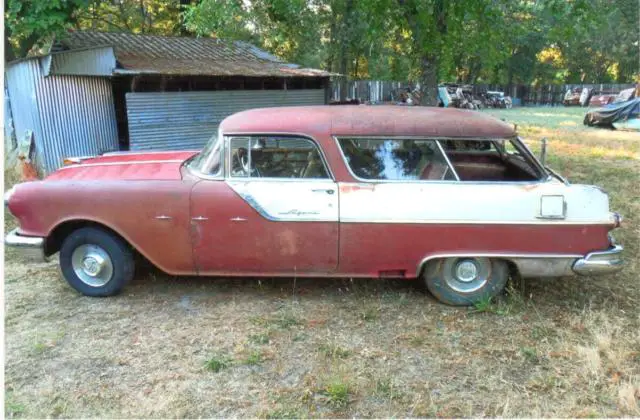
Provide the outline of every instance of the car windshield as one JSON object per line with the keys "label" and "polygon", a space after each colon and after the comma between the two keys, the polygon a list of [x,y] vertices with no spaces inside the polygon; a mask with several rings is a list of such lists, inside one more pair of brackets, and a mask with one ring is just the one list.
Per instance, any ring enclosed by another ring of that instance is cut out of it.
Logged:
{"label": "car windshield", "polygon": [[189,167],[197,171],[207,175],[215,175],[219,173],[221,168],[222,152],[222,138],[216,133],[208,142],[200,153],[189,163]]}

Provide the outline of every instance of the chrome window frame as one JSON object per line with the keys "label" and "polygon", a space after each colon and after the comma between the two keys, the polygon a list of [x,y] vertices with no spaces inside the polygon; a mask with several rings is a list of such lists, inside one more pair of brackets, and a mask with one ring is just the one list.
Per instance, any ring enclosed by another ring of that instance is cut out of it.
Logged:
{"label": "chrome window frame", "polygon": [[[197,169],[193,168],[187,164],[183,166],[192,174],[202,179],[213,180],[220,180],[224,179],[225,169],[226,166],[225,161],[225,152],[226,142],[224,141],[222,129],[218,127],[218,137],[222,143],[220,152],[221,156],[220,167],[216,174],[207,174]],[[199,152],[202,153],[202,150]]]}
{"label": "chrome window frame", "polygon": [[[336,182],[335,177],[327,160],[323,149],[318,141],[314,137],[307,134],[284,132],[233,132],[224,134],[224,140],[226,151],[224,160],[229,163],[225,165],[224,179],[235,182],[250,181],[285,182]],[[317,149],[328,176],[325,178],[291,178],[269,177],[234,177],[230,175],[231,161],[231,147],[230,142],[232,137],[256,137],[258,136],[291,137],[297,137],[311,142]]]}
{"label": "chrome window frame", "polygon": [[[366,139],[373,139],[422,140],[427,140],[436,141],[441,148],[439,140],[480,141],[498,142],[513,139],[511,138],[462,137],[441,137],[419,136],[401,136],[395,135],[391,136],[377,135],[340,135],[334,134],[332,136],[340,153],[343,163],[352,177],[359,182],[372,183],[429,183],[467,185],[525,185],[546,183],[553,179],[534,157],[536,156],[531,155],[536,165],[546,177],[533,181],[460,181],[456,174],[457,180],[398,180],[368,179],[362,178],[356,175],[352,170],[341,147],[339,140],[341,138]],[[516,137],[525,148],[528,153],[531,153],[527,146],[521,141],[519,137]],[[451,166],[449,159],[445,152],[445,157]]]}

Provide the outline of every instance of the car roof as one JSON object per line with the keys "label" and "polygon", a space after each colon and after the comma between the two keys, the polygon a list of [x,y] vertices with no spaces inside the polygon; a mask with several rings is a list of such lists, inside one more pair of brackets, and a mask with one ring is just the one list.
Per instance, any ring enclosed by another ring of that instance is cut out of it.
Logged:
{"label": "car roof", "polygon": [[269,133],[350,136],[376,135],[463,138],[510,138],[516,134],[513,126],[482,112],[451,108],[387,105],[325,105],[323,106],[308,106],[260,108],[239,112],[224,119],[221,125],[222,133]]}

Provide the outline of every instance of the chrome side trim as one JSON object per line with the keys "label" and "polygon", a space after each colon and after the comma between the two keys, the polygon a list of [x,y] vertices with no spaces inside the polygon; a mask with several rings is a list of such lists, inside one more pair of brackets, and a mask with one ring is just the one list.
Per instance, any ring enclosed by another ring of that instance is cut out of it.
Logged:
{"label": "chrome side trim", "polygon": [[[562,260],[569,260],[573,261],[583,256],[579,254],[543,254],[505,253],[489,253],[468,251],[470,252],[458,253],[452,253],[434,254],[424,258],[420,262],[417,266],[416,277],[419,277],[425,264],[430,261],[435,259],[450,258],[475,257],[500,258],[513,262],[517,265],[517,261],[534,259],[538,260],[542,259],[551,260],[557,259]],[[553,277],[554,275],[549,275]]]}
{"label": "chrome side trim", "polygon": [[[298,211],[296,209],[292,210],[286,214],[282,214],[282,217],[272,215],[260,204],[252,194],[240,188],[238,188],[234,185],[245,183],[238,179],[239,180],[225,180],[226,184],[235,192],[261,216],[269,221],[278,222],[324,222],[339,223],[339,214],[336,219],[328,218],[321,218],[317,217],[313,218],[305,217],[297,217],[293,218],[288,216]],[[255,180],[252,182],[260,182],[264,180],[272,182],[278,181],[297,182],[303,182],[314,181],[313,179],[308,180],[302,179],[286,179],[260,178],[259,181]],[[320,181],[327,182],[327,180],[316,180],[315,181]]]}
{"label": "chrome side trim", "polygon": [[[149,150],[147,151],[121,151],[107,152],[98,156],[129,156],[133,155],[154,154],[172,154],[183,152],[192,152],[197,153],[201,150],[181,150],[163,151],[159,151]],[[95,155],[91,157],[96,157]]]}
{"label": "chrome side trim", "polygon": [[430,219],[361,219],[341,218],[340,223],[365,223],[378,224],[382,223],[389,224],[473,224],[500,225],[608,225],[615,223],[611,220],[576,220],[556,219],[545,219],[514,221],[493,221],[482,220]]}
{"label": "chrome side trim", "polygon": [[142,161],[120,162],[109,162],[99,163],[77,164],[73,164],[68,166],[64,166],[58,169],[63,170],[77,168],[87,167],[108,166],[134,165],[145,164],[168,163],[182,163],[184,160],[149,160],[147,161]]}
{"label": "chrome side trim", "polygon": [[160,220],[171,220],[172,218],[171,216],[163,215],[158,215],[160,216],[155,216],[155,219]]}
{"label": "chrome side trim", "polygon": [[595,275],[615,273],[623,268],[624,263],[622,257],[623,247],[619,245],[615,245],[609,250],[592,252],[575,262],[573,266],[573,271],[578,274],[583,275]]}
{"label": "chrome side trim", "polygon": [[195,216],[197,217],[192,217],[191,220],[196,221],[207,221],[208,219],[207,217],[201,216]]}
{"label": "chrome side trim", "polygon": [[22,256],[27,259],[39,262],[44,262],[48,261],[44,251],[45,238],[41,237],[35,237],[23,236],[18,233],[18,229],[17,228],[5,235],[4,244],[8,247],[12,247],[18,249]]}

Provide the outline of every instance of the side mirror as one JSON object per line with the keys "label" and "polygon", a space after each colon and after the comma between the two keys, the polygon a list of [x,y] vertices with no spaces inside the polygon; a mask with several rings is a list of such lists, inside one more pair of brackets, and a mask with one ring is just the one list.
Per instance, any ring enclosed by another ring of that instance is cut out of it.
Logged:
{"label": "side mirror", "polygon": [[546,163],[547,145],[547,140],[546,138],[542,138],[541,143],[540,161],[544,167]]}

